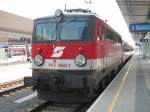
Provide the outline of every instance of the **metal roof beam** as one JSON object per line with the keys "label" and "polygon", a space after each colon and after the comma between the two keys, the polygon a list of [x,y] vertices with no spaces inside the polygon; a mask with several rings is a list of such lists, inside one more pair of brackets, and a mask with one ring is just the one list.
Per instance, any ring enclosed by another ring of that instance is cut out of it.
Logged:
{"label": "metal roof beam", "polygon": [[[147,14],[134,14],[131,16],[147,16]],[[123,15],[128,16],[128,14],[123,13]]]}
{"label": "metal roof beam", "polygon": [[133,1],[126,0],[122,1],[117,1],[119,5],[126,5],[126,2],[128,2],[128,5],[150,5],[150,1]]}
{"label": "metal roof beam", "polygon": [[132,9],[130,5],[129,6],[129,1],[131,0],[125,0],[125,4],[127,8],[129,17],[129,21],[131,21],[131,19],[133,19],[132,13]]}

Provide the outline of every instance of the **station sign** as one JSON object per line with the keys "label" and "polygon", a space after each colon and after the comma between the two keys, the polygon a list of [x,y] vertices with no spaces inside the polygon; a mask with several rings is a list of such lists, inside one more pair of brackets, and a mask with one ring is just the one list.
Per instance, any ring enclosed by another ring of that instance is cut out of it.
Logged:
{"label": "station sign", "polygon": [[129,31],[132,32],[149,32],[150,30],[150,23],[139,23],[137,24],[129,24]]}
{"label": "station sign", "polygon": [[139,42],[134,44],[137,46],[140,47],[142,46],[141,42]]}
{"label": "station sign", "polygon": [[8,42],[12,43],[10,42],[23,43],[30,43],[31,40],[29,38],[25,38],[19,37],[21,38],[10,38],[9,37]]}
{"label": "station sign", "polygon": [[140,39],[140,42],[149,42],[149,39]]}

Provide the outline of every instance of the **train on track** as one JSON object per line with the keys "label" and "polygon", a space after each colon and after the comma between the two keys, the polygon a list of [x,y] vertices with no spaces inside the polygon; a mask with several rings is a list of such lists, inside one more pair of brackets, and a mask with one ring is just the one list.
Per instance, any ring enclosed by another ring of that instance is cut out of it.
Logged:
{"label": "train on track", "polygon": [[31,52],[29,52],[29,48],[25,45],[21,44],[16,44],[4,43],[0,43],[0,64],[6,64],[14,62],[20,62],[27,61],[29,57],[29,55],[27,55]]}
{"label": "train on track", "polygon": [[89,10],[77,9],[68,9],[67,12],[69,13],[64,13],[60,10],[56,11],[54,16],[39,18],[34,21],[34,26],[32,40],[32,77],[24,77],[25,85],[32,85],[33,89],[37,90],[38,96],[43,99],[49,100],[53,102],[66,102],[70,103],[75,102],[85,102],[90,101],[93,97],[97,96],[99,91],[105,88],[108,83],[115,75],[116,71],[120,69],[123,64],[132,56],[133,50],[131,46],[130,46],[122,40],[121,36],[106,23],[102,20],[95,14],[89,12]]}

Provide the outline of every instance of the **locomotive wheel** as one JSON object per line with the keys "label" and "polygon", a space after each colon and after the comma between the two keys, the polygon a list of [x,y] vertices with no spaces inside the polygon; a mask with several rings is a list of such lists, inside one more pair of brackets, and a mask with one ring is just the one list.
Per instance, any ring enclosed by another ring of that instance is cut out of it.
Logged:
{"label": "locomotive wheel", "polygon": [[111,81],[116,75],[116,71],[114,69],[111,73]]}
{"label": "locomotive wheel", "polygon": [[109,81],[109,77],[105,77],[105,79],[104,77],[96,87],[95,91],[93,91],[97,94],[100,94],[107,86]]}
{"label": "locomotive wheel", "polygon": [[103,91],[107,86],[108,82],[108,79],[105,77],[101,82],[101,85]]}
{"label": "locomotive wheel", "polygon": [[100,82],[96,87],[94,91],[94,94],[95,92],[98,96],[102,91],[102,86]]}

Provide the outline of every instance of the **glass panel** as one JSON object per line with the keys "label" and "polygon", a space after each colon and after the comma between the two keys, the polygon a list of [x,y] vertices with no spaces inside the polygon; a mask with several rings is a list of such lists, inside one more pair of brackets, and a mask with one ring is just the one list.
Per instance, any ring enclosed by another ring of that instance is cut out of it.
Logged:
{"label": "glass panel", "polygon": [[87,34],[86,36],[87,32],[87,26],[86,22],[63,22],[61,25],[60,39],[63,40],[83,40],[85,36],[86,38]]}
{"label": "glass panel", "polygon": [[37,24],[35,32],[35,36],[34,37],[33,36],[34,40],[39,41],[47,41],[48,40],[49,41],[56,40],[56,23],[40,23],[38,24]]}
{"label": "glass panel", "polygon": [[36,24],[35,32],[32,40],[36,42],[37,41],[49,42],[64,41],[89,41],[93,38],[92,37],[94,34],[95,19],[94,19],[90,17],[89,18],[85,17],[64,17],[62,21],[63,22],[58,23],[50,21],[49,22],[45,22],[39,21],[40,22]]}

